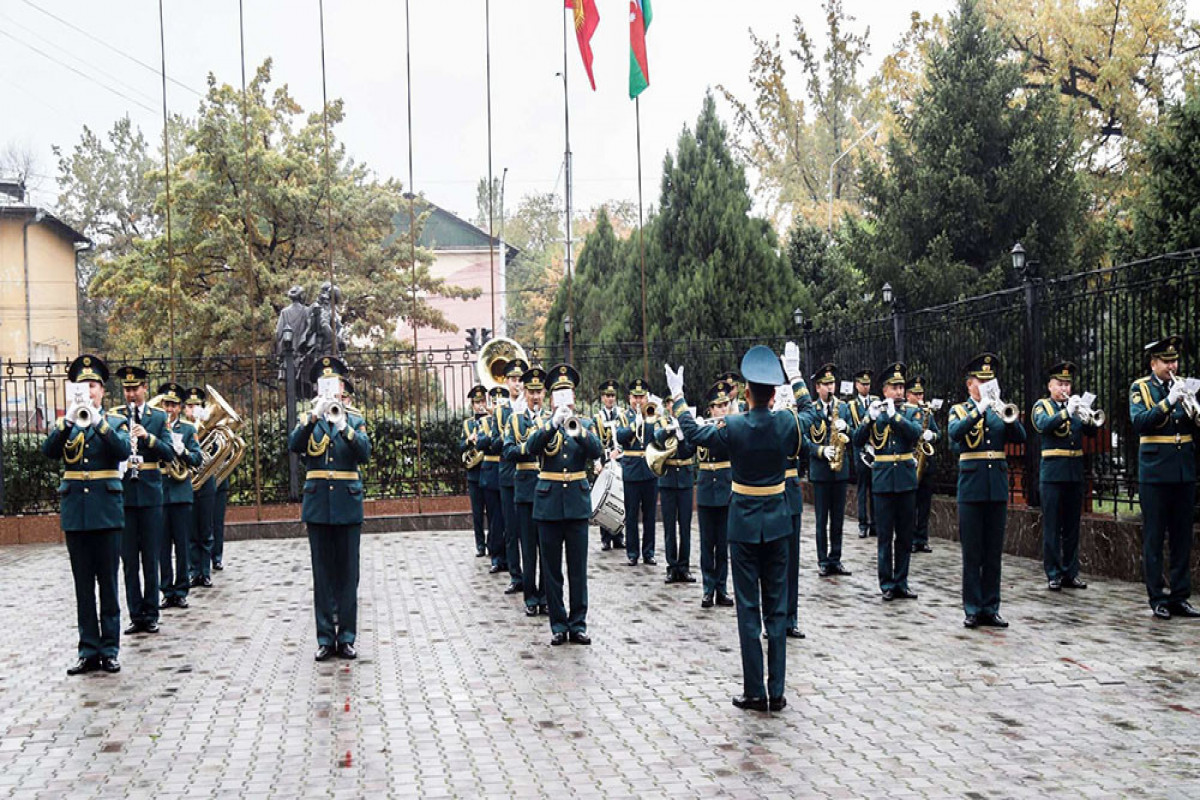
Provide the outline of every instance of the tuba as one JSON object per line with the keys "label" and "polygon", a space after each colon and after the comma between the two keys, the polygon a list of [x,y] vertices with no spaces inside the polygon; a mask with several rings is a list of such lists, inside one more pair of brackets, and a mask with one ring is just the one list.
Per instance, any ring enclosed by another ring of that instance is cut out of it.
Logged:
{"label": "tuba", "polygon": [[[167,462],[166,461],[163,467],[168,476],[175,481],[181,482],[189,477],[190,473],[190,469],[186,463],[174,457]],[[161,410],[162,400],[163,395],[158,395],[146,403],[148,407]],[[173,436],[177,435],[173,429],[174,421],[168,413],[168,432]],[[178,412],[174,417],[178,418]]]}
{"label": "tuba", "polygon": [[205,407],[205,418],[198,424],[197,432],[202,454],[202,460],[192,479],[193,488],[198,490],[211,478],[215,478],[218,485],[230,475],[244,457],[247,449],[244,441],[238,433],[243,420],[211,385],[205,385],[210,401]]}
{"label": "tuba", "polygon": [[476,370],[479,381],[486,389],[490,390],[504,383],[506,371],[510,362],[516,359],[520,359],[528,364],[529,360],[523,348],[515,341],[504,337],[497,337],[486,342],[481,349],[476,362]]}

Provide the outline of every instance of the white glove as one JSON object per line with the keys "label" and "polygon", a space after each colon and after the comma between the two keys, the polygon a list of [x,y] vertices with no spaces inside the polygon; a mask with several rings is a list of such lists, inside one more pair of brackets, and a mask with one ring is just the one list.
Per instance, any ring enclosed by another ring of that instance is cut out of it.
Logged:
{"label": "white glove", "polygon": [[1082,399],[1078,396],[1072,396],[1067,399],[1066,408],[1068,415],[1073,417],[1078,416],[1078,413],[1082,405]]}
{"label": "white glove", "polygon": [[896,405],[894,399],[890,398],[886,400],[886,407],[887,417],[889,418],[893,417],[896,413]]}
{"label": "white glove", "polygon": [[513,402],[511,407],[513,412],[514,413],[519,415],[527,413],[528,407],[524,394],[522,394]]}
{"label": "white glove", "polygon": [[551,423],[553,427],[560,428],[564,425],[565,421],[571,416],[571,409],[567,406],[558,406],[555,410],[551,419]]}
{"label": "white glove", "polygon": [[335,428],[338,433],[345,431],[347,425],[347,421],[346,416],[344,413],[340,415],[335,424]]}
{"label": "white glove", "polygon": [[879,418],[883,412],[883,403],[878,400],[872,402],[869,407],[868,412],[870,419],[874,421],[879,419]]}
{"label": "white glove", "polygon": [[1175,405],[1181,401],[1187,394],[1185,384],[1180,380],[1174,380],[1167,398],[1168,405]]}
{"label": "white glove", "polygon": [[798,346],[793,342],[790,341],[785,344],[784,353],[782,358],[784,370],[789,382],[793,383],[801,377],[800,366],[800,352]]}
{"label": "white glove", "polygon": [[823,446],[820,452],[822,458],[828,462],[832,461],[835,455],[835,448],[832,446]]}
{"label": "white glove", "polygon": [[104,413],[102,409],[94,406],[90,407],[89,421],[85,427],[99,427],[104,417]]}
{"label": "white glove", "polygon": [[180,435],[172,431],[171,434],[171,440],[172,448],[177,455],[182,455],[184,452],[184,443]]}
{"label": "white glove", "polygon": [[74,403],[66,410],[65,417],[66,424],[73,425],[73,421],[81,408],[83,407],[83,404],[78,403]]}
{"label": "white glove", "polygon": [[981,395],[980,399],[973,401],[977,409],[981,415],[986,415],[989,408],[991,408],[992,404],[990,399],[986,398]]}
{"label": "white glove", "polygon": [[322,397],[316,397],[313,401],[311,413],[314,420],[319,419],[324,417],[328,411],[331,404],[329,399]]}
{"label": "white glove", "polygon": [[681,365],[676,372],[669,365],[665,365],[666,380],[670,396],[674,398],[682,396],[684,383],[683,376],[684,367]]}
{"label": "white glove", "polygon": [[634,415],[634,421],[635,425],[639,425],[644,424],[644,418],[640,411]]}
{"label": "white glove", "polygon": [[833,427],[836,432],[845,432],[848,428],[847,422],[839,417],[833,421]]}
{"label": "white glove", "polygon": [[921,439],[927,442],[932,442],[936,439],[936,435],[934,431],[930,430],[926,430],[922,432]]}

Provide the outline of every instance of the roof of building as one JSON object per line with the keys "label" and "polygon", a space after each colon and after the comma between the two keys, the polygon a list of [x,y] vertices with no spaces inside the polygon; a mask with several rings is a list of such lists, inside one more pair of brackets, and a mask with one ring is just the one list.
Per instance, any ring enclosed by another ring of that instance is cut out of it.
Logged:
{"label": "roof of building", "polygon": [[49,212],[37,207],[21,204],[10,204],[0,203],[0,217],[15,217],[19,219],[37,218],[38,214],[43,214],[38,223],[48,225],[53,228],[64,238],[74,243],[92,244],[90,239]]}
{"label": "roof of building", "polygon": [[[502,243],[498,238],[490,237],[484,230],[427,200],[419,198],[428,214],[417,242],[422,247],[435,251],[473,251],[486,250],[493,246],[498,246]],[[392,217],[395,228],[394,238],[406,235],[409,228],[409,215],[407,211],[401,211]],[[506,263],[510,263],[520,251],[505,242]]]}

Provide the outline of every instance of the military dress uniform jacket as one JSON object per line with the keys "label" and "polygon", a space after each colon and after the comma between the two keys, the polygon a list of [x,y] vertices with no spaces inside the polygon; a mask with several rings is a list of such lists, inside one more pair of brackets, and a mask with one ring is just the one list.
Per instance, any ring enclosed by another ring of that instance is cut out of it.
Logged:
{"label": "military dress uniform jacket", "polygon": [[[718,441],[709,446],[697,448],[698,465],[699,471],[696,486],[696,505],[703,507],[726,507],[730,505],[732,494],[732,470],[727,447]],[[726,422],[722,419],[711,424],[715,427],[724,427]]]}
{"label": "military dress uniform jacket", "polygon": [[983,415],[972,400],[955,405],[951,410],[948,428],[952,451],[959,456],[959,472],[957,486],[957,501],[962,502],[1006,502],[1008,498],[1008,471],[1005,449],[1007,443],[1020,444],[1026,442],[1026,431],[1019,420],[1007,426],[994,410],[990,409]]}
{"label": "military dress uniform jacket", "polygon": [[1049,398],[1043,398],[1034,405],[1032,423],[1041,438],[1041,453],[1040,482],[1082,482],[1084,478],[1083,449],[1083,435],[1095,435],[1097,428],[1068,415],[1065,403],[1059,403]]}
{"label": "military dress uniform jacket", "polygon": [[[470,435],[474,432],[479,429],[479,422],[480,418],[487,415],[481,415],[463,420],[462,429],[458,445],[460,455],[466,453],[472,446],[469,440]],[[468,483],[478,483],[480,480],[480,475],[482,468],[482,461],[481,464],[466,470]]]}
{"label": "military dress uniform jacket", "polygon": [[[855,434],[859,428],[870,423],[869,408],[872,403],[880,399],[876,395],[868,394],[865,399],[856,392],[851,400],[844,403],[849,412],[848,422],[849,428],[847,432],[851,437],[853,443]],[[858,445],[854,445],[855,449],[856,467],[861,466],[865,468],[858,459],[861,449]]]}
{"label": "military dress uniform jacket", "polygon": [[854,445],[852,440],[847,442],[840,470],[834,474],[830,467],[830,463],[823,458],[820,451],[825,447],[830,445],[833,432],[833,421],[835,417],[844,420],[847,426],[845,435],[850,438],[856,426],[852,420],[848,404],[833,397],[831,401],[834,412],[833,416],[827,413],[822,402],[814,401],[810,413],[811,421],[803,429],[809,461],[809,481],[831,482],[836,481],[848,481],[850,474],[850,463],[854,456]]}
{"label": "military dress uniform jacket", "polygon": [[484,453],[484,460],[481,465],[480,472],[480,484],[482,488],[498,491],[500,486],[500,455],[502,451],[504,432],[498,428],[496,414],[490,413],[476,419],[478,433],[476,443],[477,449]]}
{"label": "military dress uniform jacket", "polygon": [[587,520],[591,515],[591,487],[586,472],[588,464],[601,455],[602,446],[590,420],[580,417],[579,421],[585,433],[579,437],[571,437],[551,425],[549,418],[542,420],[517,450],[521,456],[533,455],[541,457],[541,466],[535,491],[533,514],[535,520],[549,522],[568,520]]}
{"label": "military dress uniform jacket", "polygon": [[515,464],[515,480],[514,487],[516,503],[534,504],[540,467],[539,458],[536,454],[522,452],[522,445],[528,438],[532,432],[544,419],[545,415],[539,412],[534,418],[528,413],[511,415],[508,428],[505,434],[501,460]]}
{"label": "military dress uniform jacket", "polygon": [[[202,454],[200,446],[195,436],[195,426],[187,421],[178,418],[172,430],[183,438],[184,454],[175,454],[172,448],[172,457],[192,468],[199,467],[202,462]],[[163,483],[163,504],[186,504],[194,502],[194,492],[190,471],[183,480],[176,480],[169,475],[165,475]]]}
{"label": "military dress uniform jacket", "polygon": [[[791,511],[786,500],[784,485],[787,462],[799,457],[803,444],[801,429],[803,415],[792,408],[774,412],[761,407],[723,418],[724,425],[698,425],[682,397],[675,401],[674,412],[688,441],[699,447],[724,447],[731,456],[732,484],[733,494],[729,510],[728,539],[731,543],[764,543],[787,537],[792,533]],[[793,386],[805,388],[802,380]]]}
{"label": "military dress uniform jacket", "polygon": [[[688,444],[682,434],[676,436],[678,442],[677,451],[673,458],[667,459],[663,475],[659,476],[657,485],[659,489],[686,489],[694,487],[695,448]],[[663,426],[656,432],[654,441],[659,447],[663,447],[667,439],[672,435],[672,431]]]}
{"label": "military dress uniform jacket", "polygon": [[[514,415],[510,406],[502,406],[493,414],[496,425],[498,444],[495,440],[491,444],[490,453],[498,456],[502,456],[505,439],[508,433],[511,419]],[[516,461],[508,461],[501,457],[498,466],[499,485],[503,487],[514,487],[515,483],[516,467]]]}
{"label": "military dress uniform jacket", "polygon": [[1130,411],[1133,428],[1139,436],[1139,483],[1191,483],[1196,481],[1195,442],[1196,427],[1179,403],[1170,408],[1167,404],[1168,389],[1156,376],[1150,375],[1134,381],[1130,393]]}
{"label": "military dress uniform jacket", "polygon": [[124,525],[124,493],[118,474],[118,464],[129,457],[130,449],[127,420],[109,412],[99,424],[80,430],[59,419],[42,444],[42,453],[51,459],[64,459],[65,469],[58,491],[61,499],[60,514],[62,531],[69,532],[121,529]]}
{"label": "military dress uniform jacket", "polygon": [[[799,517],[803,509],[803,493],[800,477],[801,459],[807,459],[809,451],[803,437],[803,430],[812,423],[812,402],[805,384],[801,383],[793,387],[793,395],[794,407],[801,425],[801,436],[800,449],[796,456],[788,460],[785,471],[785,494],[791,515]],[[785,413],[781,408],[780,413]]]}
{"label": "military dress uniform jacket", "polygon": [[[127,470],[124,476],[125,506],[130,507],[147,507],[161,505],[163,501],[161,462],[170,461],[176,457],[166,437],[168,418],[166,412],[147,406],[141,416],[141,424],[148,434],[147,439],[136,443],[138,454],[145,460],[139,467],[138,479],[134,480],[131,471]],[[127,405],[121,405],[112,409],[110,413],[124,417],[131,428],[134,419]],[[134,445],[131,435],[131,452]]]}
{"label": "military dress uniform jacket", "polygon": [[605,460],[608,452],[616,445],[616,426],[621,424],[623,412],[615,405],[611,411],[602,407],[595,413],[594,418],[597,434],[601,441],[602,446],[605,452]]}
{"label": "military dress uniform jacket", "polygon": [[310,414],[308,421],[297,426],[289,436],[289,449],[300,455],[306,471],[303,493],[302,518],[305,523],[349,526],[362,524],[363,516],[363,486],[358,467],[370,461],[371,443],[362,417],[348,412],[346,428],[340,433],[324,418],[313,422]]}
{"label": "military dress uniform jacket", "polygon": [[620,422],[616,430],[616,439],[623,452],[621,459],[623,481],[629,482],[655,481],[657,477],[650,469],[645,459],[645,449],[647,444],[654,440],[660,428],[660,423],[642,425],[642,437],[637,436],[636,415],[631,410],[622,413]]}
{"label": "military dress uniform jacket", "polygon": [[919,419],[920,409],[913,404],[901,403],[891,418],[883,414],[873,422],[868,418],[867,423],[856,428],[853,439],[854,444],[861,449],[869,443],[873,445],[875,455],[872,470],[872,493],[899,493],[917,490],[915,448],[922,431]]}

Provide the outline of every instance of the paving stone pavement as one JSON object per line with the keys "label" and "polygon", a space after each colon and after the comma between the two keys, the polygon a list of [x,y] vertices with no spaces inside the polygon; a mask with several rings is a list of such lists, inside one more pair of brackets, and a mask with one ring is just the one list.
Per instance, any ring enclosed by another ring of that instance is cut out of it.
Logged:
{"label": "paving stone pavement", "polygon": [[0,549],[0,628],[7,632],[0,660],[0,797],[514,797],[1179,797],[1200,797],[1200,682],[1196,681],[1200,623],[1152,621],[1140,585],[1096,579],[1085,592],[1048,594],[1036,562],[1005,557],[1003,612],[1014,624],[1006,631],[961,628],[958,546],[934,540],[934,554],[914,556],[911,584],[921,599],[882,604],[875,585],[874,540],[846,540],[848,579],[816,577],[811,514],[806,511],[800,610],[807,640],[789,642],[787,709],[775,715],[740,712],[728,700],[741,689],[734,609],[701,610],[699,585],[663,585],[661,568],[625,567],[623,553],[601,553],[594,528],[589,562],[589,646],[550,647],[546,618],[525,619],[518,596],[502,595],[508,576],[488,576],[467,532],[364,536],[358,662],[315,663],[308,547],[304,540],[231,542],[215,588],[193,590],[189,611],[166,610],[158,636],[122,637],[122,674],[65,677],[76,644],[69,564],[62,546],[19,546]]}

